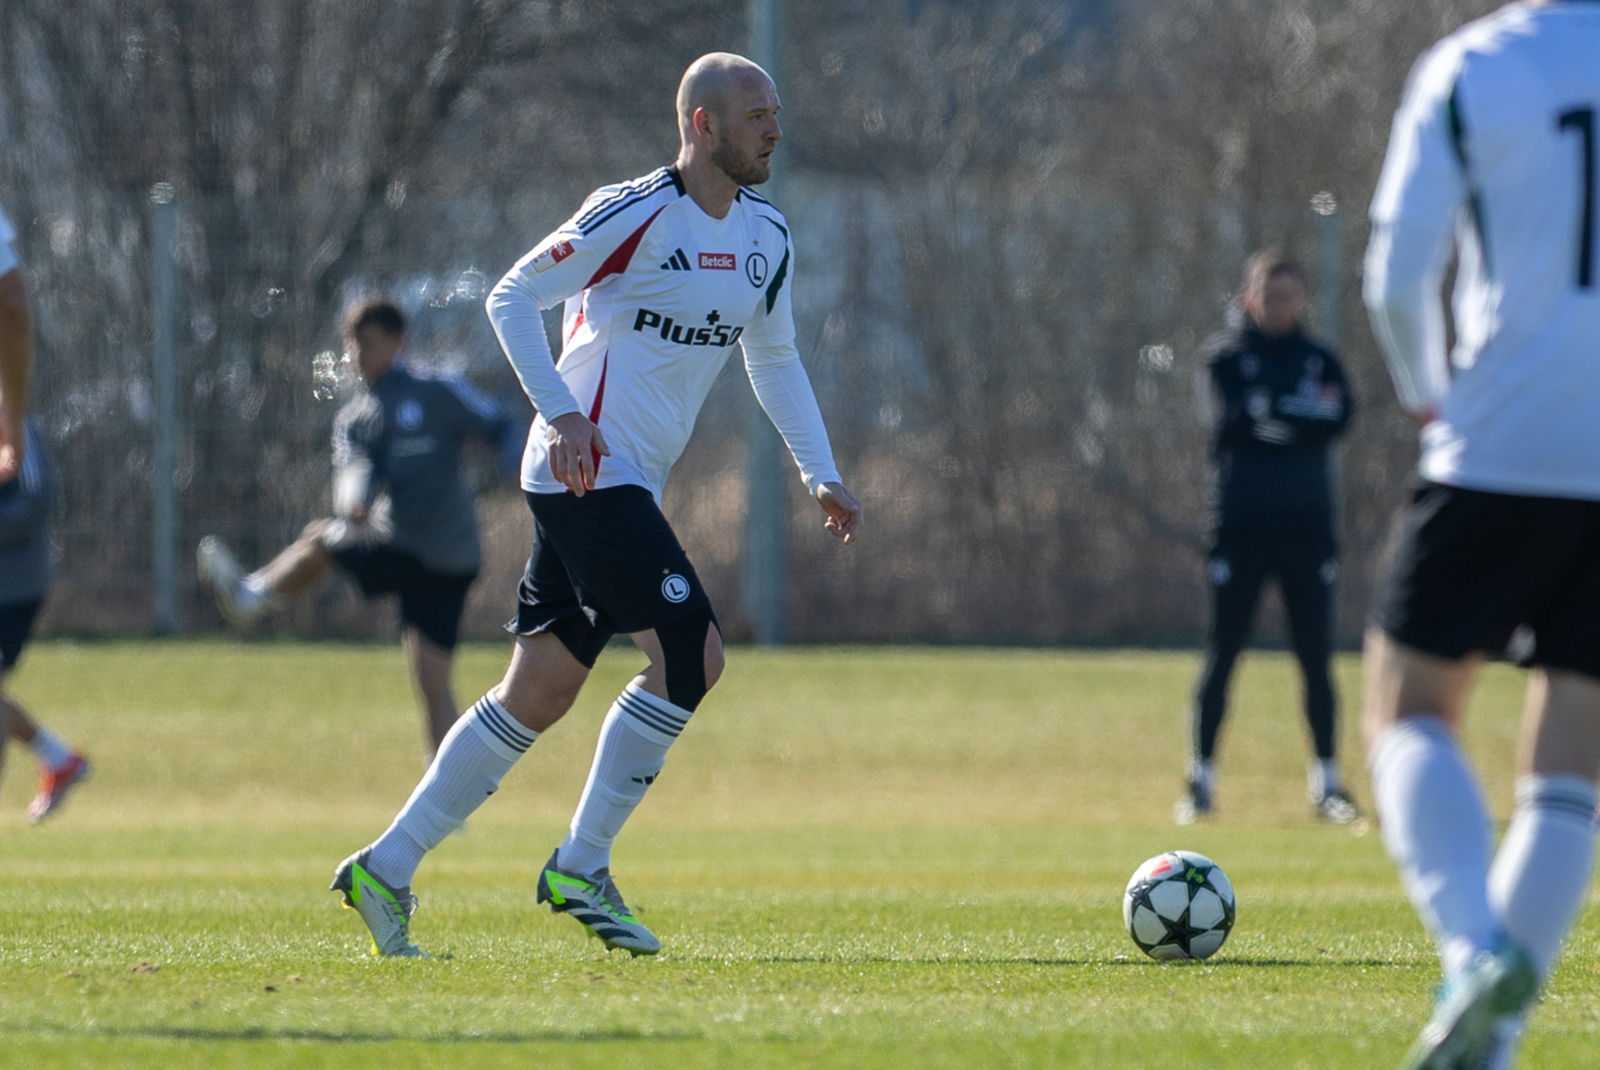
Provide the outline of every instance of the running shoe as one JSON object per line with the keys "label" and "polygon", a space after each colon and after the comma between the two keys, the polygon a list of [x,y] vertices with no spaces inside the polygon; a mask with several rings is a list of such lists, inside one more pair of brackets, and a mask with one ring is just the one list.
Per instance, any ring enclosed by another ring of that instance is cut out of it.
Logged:
{"label": "running shoe", "polygon": [[373,940],[373,955],[397,957],[427,957],[426,953],[410,941],[408,927],[409,919],[418,907],[418,901],[408,888],[391,888],[365,867],[372,849],[367,847],[341,862],[329,889],[342,893],[344,907],[356,910],[369,929]]}
{"label": "running shoe", "polygon": [[1360,811],[1347,793],[1341,789],[1334,789],[1324,793],[1311,803],[1319,817],[1333,824],[1344,825],[1351,824],[1360,817]]}
{"label": "running shoe", "polygon": [[1520,1015],[1539,987],[1534,964],[1524,951],[1504,939],[1495,949],[1480,953],[1466,971],[1445,985],[1433,1015],[1405,1059],[1403,1070],[1481,1070],[1496,1054],[1495,1049],[1501,1044],[1503,1023]]}
{"label": "running shoe", "polygon": [[627,949],[633,956],[657,954],[661,943],[628,909],[608,871],[603,869],[592,880],[558,869],[557,853],[553,853],[540,875],[537,887],[537,902],[549,904],[553,912],[570,914],[609,949]]}
{"label": "running shoe", "polygon": [[1174,815],[1175,823],[1180,826],[1192,825],[1198,820],[1212,816],[1214,807],[1210,790],[1199,779],[1191,779],[1187,782],[1186,793],[1174,806]]}
{"label": "running shoe", "polygon": [[38,824],[60,807],[69,791],[88,778],[91,772],[91,765],[83,754],[74,752],[63,765],[52,771],[40,766],[38,791],[27,809],[27,817],[30,823]]}
{"label": "running shoe", "polygon": [[197,571],[202,581],[209,586],[224,617],[232,623],[242,626],[250,624],[261,616],[260,605],[247,607],[241,598],[244,572],[229,550],[217,537],[209,535],[201,539],[196,552]]}

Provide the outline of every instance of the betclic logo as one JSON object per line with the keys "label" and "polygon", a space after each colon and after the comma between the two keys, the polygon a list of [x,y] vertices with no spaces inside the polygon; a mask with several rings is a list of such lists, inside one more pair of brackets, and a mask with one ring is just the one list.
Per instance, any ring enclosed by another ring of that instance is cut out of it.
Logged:
{"label": "betclic logo", "polygon": [[737,270],[737,258],[735,254],[729,253],[721,253],[699,252],[699,265],[700,269]]}

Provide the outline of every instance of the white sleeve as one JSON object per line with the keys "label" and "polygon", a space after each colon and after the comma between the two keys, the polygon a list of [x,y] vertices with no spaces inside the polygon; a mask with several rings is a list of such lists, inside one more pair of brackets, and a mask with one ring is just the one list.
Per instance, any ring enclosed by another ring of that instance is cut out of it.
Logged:
{"label": "white sleeve", "polygon": [[525,393],[547,422],[568,413],[582,411],[558,372],[545,329],[541,307],[529,280],[539,256],[546,256],[558,232],[520,260],[492,290],[486,302],[486,311],[498,339]]}
{"label": "white sleeve", "polygon": [[789,289],[784,276],[792,277],[791,255],[787,250],[777,278],[770,308],[758,307],[756,316],[741,335],[747,373],[760,404],[783,438],[810,493],[814,494],[818,485],[830,482],[842,482],[810,380],[800,359],[796,343]]}
{"label": "white sleeve", "polygon": [[1469,196],[1457,142],[1462,127],[1456,88],[1461,56],[1455,48],[1435,48],[1418,62],[1396,115],[1387,156],[1370,211],[1373,230],[1365,258],[1363,295],[1374,331],[1403,406],[1412,413],[1439,408],[1450,385],[1441,292],[1443,274],[1451,247],[1452,231]]}
{"label": "white sleeve", "polygon": [[638,182],[602,187],[587,198],[576,214],[526,255],[499,281],[486,302],[487,314],[525,392],[547,422],[566,413],[582,411],[556,369],[540,313],[625,270],[645,230],[664,205],[677,197],[675,181],[664,169]]}

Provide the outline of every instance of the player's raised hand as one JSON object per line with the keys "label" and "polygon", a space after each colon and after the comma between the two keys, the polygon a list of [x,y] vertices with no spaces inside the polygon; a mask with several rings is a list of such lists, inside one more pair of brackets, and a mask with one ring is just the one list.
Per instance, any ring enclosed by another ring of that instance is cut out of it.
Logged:
{"label": "player's raised hand", "polygon": [[554,478],[565,485],[577,496],[581,497],[586,491],[593,489],[600,456],[610,456],[611,452],[597,426],[580,413],[572,412],[549,421],[547,435],[550,468]]}
{"label": "player's raised hand", "polygon": [[815,497],[827,515],[824,524],[825,529],[848,544],[852,543],[858,535],[862,521],[862,504],[842,483],[824,483],[818,485]]}

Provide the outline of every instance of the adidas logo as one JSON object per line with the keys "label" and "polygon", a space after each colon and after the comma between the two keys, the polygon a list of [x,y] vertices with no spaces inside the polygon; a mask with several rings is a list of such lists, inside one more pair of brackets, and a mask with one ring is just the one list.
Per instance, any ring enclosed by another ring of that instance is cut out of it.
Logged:
{"label": "adidas logo", "polygon": [[664,270],[677,270],[686,271],[691,270],[690,262],[682,249],[678,247],[668,261],[659,266]]}

